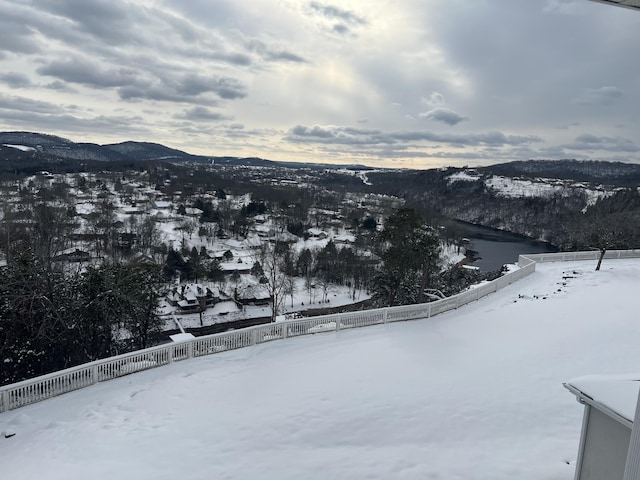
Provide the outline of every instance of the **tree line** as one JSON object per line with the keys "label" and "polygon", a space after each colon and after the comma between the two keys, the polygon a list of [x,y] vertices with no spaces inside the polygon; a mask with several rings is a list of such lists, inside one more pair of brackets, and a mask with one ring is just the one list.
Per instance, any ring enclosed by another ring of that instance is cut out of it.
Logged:
{"label": "tree line", "polygon": [[4,360],[0,365],[0,383],[9,383],[152,345],[163,326],[157,314],[158,300],[162,291],[162,281],[159,267],[151,263],[105,263],[76,271],[55,268],[36,254],[29,244],[18,241],[12,248],[11,260],[0,269],[3,280],[0,284],[0,357]]}

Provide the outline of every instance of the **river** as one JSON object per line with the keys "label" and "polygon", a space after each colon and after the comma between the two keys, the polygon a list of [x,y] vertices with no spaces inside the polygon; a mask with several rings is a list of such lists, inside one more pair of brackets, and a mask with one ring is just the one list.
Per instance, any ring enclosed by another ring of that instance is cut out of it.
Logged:
{"label": "river", "polygon": [[543,253],[556,252],[557,248],[549,243],[537,241],[521,235],[458,221],[457,225],[462,231],[462,236],[468,238],[470,242],[467,246],[467,250],[473,250],[475,259],[471,265],[478,267],[481,271],[486,272],[497,270],[507,263],[516,263],[520,254],[533,253]]}

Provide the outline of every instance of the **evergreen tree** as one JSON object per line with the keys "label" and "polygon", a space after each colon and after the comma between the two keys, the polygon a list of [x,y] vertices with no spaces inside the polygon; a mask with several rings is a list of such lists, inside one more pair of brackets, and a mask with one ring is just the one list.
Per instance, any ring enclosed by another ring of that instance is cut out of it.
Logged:
{"label": "evergreen tree", "polygon": [[424,290],[429,287],[433,276],[438,273],[438,264],[440,247],[437,233],[431,228],[425,225],[419,212],[410,208],[402,208],[388,218],[384,228],[379,237],[381,251],[380,254],[383,264],[375,279],[375,295],[381,304],[390,306],[409,303],[419,303],[425,300]]}

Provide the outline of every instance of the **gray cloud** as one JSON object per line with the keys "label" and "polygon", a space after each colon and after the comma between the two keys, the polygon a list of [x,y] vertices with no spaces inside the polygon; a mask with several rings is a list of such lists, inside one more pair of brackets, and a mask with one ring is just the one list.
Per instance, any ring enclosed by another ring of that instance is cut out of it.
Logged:
{"label": "gray cloud", "polygon": [[575,138],[576,143],[591,144],[598,144],[608,142],[611,140],[606,137],[600,137],[590,134],[581,134]]}
{"label": "gray cloud", "polygon": [[10,88],[23,88],[31,86],[32,84],[31,80],[25,75],[20,73],[14,72],[8,72],[0,74],[0,82],[7,84]]}
{"label": "gray cloud", "polygon": [[69,134],[77,134],[81,132],[95,136],[97,131],[102,135],[116,135],[121,138],[129,138],[135,134],[147,134],[151,133],[140,117],[120,116],[99,116],[84,118],[68,114],[48,115],[32,112],[13,111],[8,113],[2,112],[3,120],[17,126],[43,132],[65,132]]}
{"label": "gray cloud", "polygon": [[154,78],[129,68],[104,68],[96,62],[76,57],[68,60],[55,60],[48,64],[37,69],[41,75],[51,76],[64,82],[75,83],[97,88],[119,87],[118,92],[121,99],[128,100],[135,100],[144,99],[175,102],[202,102],[212,105],[216,103],[213,99],[202,99],[202,95],[214,94],[223,99],[234,99],[246,97],[245,86],[237,79],[230,77],[207,77],[193,73],[180,76],[168,71],[165,77]]}
{"label": "gray cloud", "polygon": [[460,115],[451,109],[439,107],[420,114],[419,113],[419,117],[424,118],[431,120],[445,123],[451,126],[455,126],[462,121],[467,120],[467,117]]}
{"label": "gray cloud", "polygon": [[18,127],[44,132],[58,131],[70,133],[85,132],[93,134],[97,132],[101,134],[113,133],[123,136],[138,132],[144,132],[149,133],[149,129],[145,127],[141,117],[116,115],[112,116],[100,115],[80,117],[74,113],[79,109],[75,106],[62,106],[48,102],[40,101],[18,96],[9,96],[0,94],[0,122],[14,128]]}
{"label": "gray cloud", "polygon": [[128,68],[110,69],[105,69],[95,62],[90,60],[75,57],[67,60],[55,60],[48,64],[37,69],[38,73],[42,75],[54,77],[62,81],[86,85],[94,87],[115,87],[132,84],[138,81],[138,73]]}
{"label": "gray cloud", "polygon": [[23,15],[24,7],[13,5],[2,2],[0,5],[0,52],[5,51],[12,54],[31,54],[41,52],[41,47],[40,43],[35,37],[35,32],[28,22],[24,21]]}
{"label": "gray cloud", "polygon": [[215,106],[219,103],[214,99],[209,99],[198,96],[192,96],[176,93],[175,89],[167,87],[166,85],[160,84],[153,85],[149,84],[146,85],[134,85],[118,88],[118,95],[122,100],[131,101],[140,101],[145,100],[180,103],[194,103],[203,104],[209,106]]}
{"label": "gray cloud", "polygon": [[309,7],[314,11],[330,20],[337,20],[354,25],[364,25],[368,22],[364,18],[359,16],[352,12],[332,5],[325,4],[315,1],[309,2]]}
{"label": "gray cloud", "polygon": [[55,80],[55,81],[49,83],[45,85],[45,88],[52,90],[63,92],[63,91],[68,92],[72,92],[76,91],[67,84],[59,80]]}
{"label": "gray cloud", "polygon": [[581,134],[575,138],[574,143],[564,145],[564,148],[574,150],[603,150],[615,152],[627,152],[631,153],[640,151],[640,147],[632,140],[621,137],[598,136],[591,134]]}
{"label": "gray cloud", "polygon": [[268,45],[264,42],[254,38],[247,40],[246,45],[247,49],[258,54],[263,58],[270,61],[282,61],[300,63],[306,63],[306,60],[302,57],[289,51],[282,49],[278,49]]}
{"label": "gray cloud", "polygon": [[[82,0],[39,0],[38,6],[49,13],[68,20],[73,23],[74,29],[97,38],[111,45],[120,45],[129,43],[131,39],[137,37],[141,29],[131,29],[135,15],[138,9],[133,8],[122,2],[115,2],[108,0],[93,0],[89,2]],[[114,28],[118,25],[126,28]]]}
{"label": "gray cloud", "polygon": [[229,77],[208,77],[192,74],[190,74],[176,80],[175,89],[179,94],[191,97],[200,95],[204,93],[214,93],[224,99],[231,99],[242,98],[246,95],[244,85],[237,79]]}
{"label": "gray cloud", "polygon": [[356,36],[354,31],[364,26],[369,24],[368,20],[352,11],[341,8],[334,5],[322,3],[317,1],[312,1],[307,4],[308,10],[315,19],[322,30],[331,34],[336,34],[341,37]]}
{"label": "gray cloud", "polygon": [[335,24],[332,29],[334,32],[339,34],[340,35],[345,35],[350,33],[350,29],[345,25],[340,23],[339,24]]}
{"label": "gray cloud", "polygon": [[282,61],[300,63],[306,63],[307,60],[300,56],[290,52],[286,51],[278,51],[274,52],[269,52],[266,57],[268,60],[277,61]]}
{"label": "gray cloud", "polygon": [[609,105],[620,99],[624,96],[624,92],[615,86],[605,86],[598,88],[591,88],[585,89],[579,96],[572,98],[572,103],[583,105]]}
{"label": "gray cloud", "polygon": [[500,146],[529,144],[543,141],[540,137],[532,136],[506,135],[500,132],[493,132],[478,134],[441,134],[423,131],[385,132],[375,129],[364,129],[340,126],[310,126],[297,125],[289,130],[284,139],[290,142],[299,143],[311,143],[353,145],[367,145],[392,144],[412,142],[429,142],[440,143],[455,146]]}
{"label": "gray cloud", "polygon": [[5,95],[0,93],[0,109],[4,110],[2,117],[9,111],[30,112],[41,114],[58,114],[63,112],[62,107],[53,103],[31,99],[26,97]]}
{"label": "gray cloud", "polygon": [[231,118],[218,112],[213,111],[208,108],[200,106],[195,106],[187,110],[186,110],[181,114],[173,116],[176,118],[189,120],[194,121],[214,121],[227,120]]}

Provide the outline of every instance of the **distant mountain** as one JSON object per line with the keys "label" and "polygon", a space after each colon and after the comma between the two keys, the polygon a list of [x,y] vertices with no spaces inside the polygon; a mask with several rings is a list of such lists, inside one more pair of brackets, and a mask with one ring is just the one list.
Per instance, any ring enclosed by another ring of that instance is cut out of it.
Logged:
{"label": "distant mountain", "polygon": [[[128,141],[114,144],[99,145],[92,143],[77,143],[64,138],[45,134],[29,132],[0,132],[0,149],[4,144],[31,147],[38,153],[35,157],[39,159],[50,163],[62,160],[85,161],[158,161],[181,162],[185,161],[207,163],[212,163],[217,165],[250,166],[294,168],[328,168],[333,169],[344,168],[368,171],[369,167],[354,165],[344,165],[293,163],[273,161],[256,157],[204,156],[194,155],[156,143]],[[33,151],[29,157],[34,157]],[[4,159],[0,155],[0,162]],[[15,157],[15,152],[10,156]],[[8,152],[5,157],[9,156]]]}
{"label": "distant mountain", "polygon": [[199,157],[217,165],[235,165],[258,166],[266,166],[270,167],[279,166],[288,166],[285,163],[262,159],[257,157],[239,158],[241,157],[222,156],[224,157]]}
{"label": "distant mountain", "polygon": [[45,134],[29,132],[0,132],[0,145],[13,145],[33,148],[44,159],[52,160],[61,159],[95,161],[151,161],[155,160],[176,162],[189,161],[227,165],[268,166],[287,166],[281,163],[254,157],[245,158],[225,156],[221,157],[214,157],[194,155],[156,143],[127,141],[121,143],[101,145],[90,143],[77,143],[64,138]]}
{"label": "distant mountain", "polygon": [[76,143],[70,140],[56,136],[38,133],[26,132],[0,132],[0,145],[17,145],[31,147],[44,156],[60,159],[87,160],[101,161],[124,160],[125,158],[117,152],[106,149],[98,144],[88,143]]}
{"label": "distant mountain", "polygon": [[34,148],[39,145],[45,148],[49,148],[53,146],[68,146],[74,143],[70,140],[55,136],[46,134],[27,132],[0,132],[0,145],[3,144],[22,145],[34,147]]}
{"label": "distant mountain", "polygon": [[122,143],[102,145],[102,148],[115,152],[120,155],[129,159],[148,160],[186,161],[196,160],[202,158],[179,150],[170,148],[160,144],[148,142],[141,142],[127,141]]}

